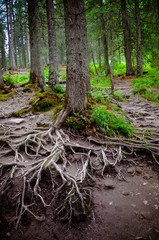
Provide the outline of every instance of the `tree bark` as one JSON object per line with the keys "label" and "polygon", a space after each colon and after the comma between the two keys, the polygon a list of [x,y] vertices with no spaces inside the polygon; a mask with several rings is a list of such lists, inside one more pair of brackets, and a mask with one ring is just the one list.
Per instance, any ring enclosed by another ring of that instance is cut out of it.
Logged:
{"label": "tree bark", "polygon": [[111,87],[111,91],[113,95],[114,90],[113,75],[113,14],[112,1],[110,0],[111,9],[110,16],[111,14],[110,19],[110,38],[111,52],[111,70],[110,75]]}
{"label": "tree bark", "polygon": [[[79,0],[64,0],[65,25],[66,41],[66,47],[67,65],[66,74],[67,72],[66,79],[67,77],[66,83],[66,87],[65,106],[66,110],[68,107],[72,110],[74,110],[78,112],[83,110],[87,105],[87,79],[88,73],[84,72],[84,67],[85,65],[82,52],[83,50],[82,44],[83,44],[81,28],[81,21],[79,5]],[[80,2],[82,5],[84,0],[80,0]]]}
{"label": "tree bark", "polygon": [[80,20],[81,35],[82,43],[82,50],[81,54],[82,52],[83,66],[83,72],[84,72],[86,76],[85,75],[86,79],[86,83],[87,91],[90,91],[91,89],[90,80],[90,76],[89,61],[88,46],[87,35],[86,18],[85,8],[84,1],[77,1],[79,2]]}
{"label": "tree bark", "polygon": [[14,53],[14,47],[13,32],[13,20],[12,5],[13,5],[12,0],[7,1],[7,0],[6,1],[7,17],[7,23],[8,31],[9,47],[9,54],[10,64],[10,68],[14,68],[12,69],[16,68],[15,58]]}
{"label": "tree bark", "polygon": [[0,51],[0,89],[3,89],[4,87],[4,85],[2,73],[2,56]]}
{"label": "tree bark", "polygon": [[[103,13],[101,13],[101,17],[102,29],[103,42],[104,48],[104,55],[105,63],[106,71],[105,70],[106,77],[109,73],[110,75],[109,57],[108,56],[108,46],[106,34],[105,20],[104,19]],[[101,0],[99,0],[101,11],[103,6],[103,1]]]}
{"label": "tree bark", "polygon": [[100,39],[98,39],[98,50],[99,64],[99,69],[101,69],[101,46]]}
{"label": "tree bark", "polygon": [[141,75],[143,74],[142,61],[142,46],[141,31],[140,16],[139,1],[140,0],[135,0],[135,5],[136,21],[136,25],[137,41],[137,74]]}
{"label": "tree bark", "polygon": [[97,72],[96,64],[93,51],[92,52],[92,57],[93,63],[95,70],[95,71],[98,76],[98,70]]}
{"label": "tree bark", "polygon": [[24,33],[22,19],[22,3],[20,0],[19,5],[19,18],[20,32],[21,45],[22,53],[22,64],[23,62],[22,67],[25,68],[26,68],[26,57],[25,52],[24,41],[23,36],[24,38]]}
{"label": "tree bark", "polygon": [[44,90],[45,86],[44,74],[41,56],[41,41],[40,28],[39,11],[38,0],[28,0],[28,7],[29,27],[30,41],[31,57],[31,61],[30,78],[30,82],[31,84],[35,84],[38,86],[43,90]]}
{"label": "tree bark", "polygon": [[54,16],[54,8],[53,1],[51,0],[46,0],[46,9],[47,13],[48,27],[48,35],[49,53],[49,79],[48,83],[51,87],[53,91],[54,90],[54,86],[59,83],[58,76],[58,63],[57,54],[56,37],[55,23]]}
{"label": "tree bark", "polygon": [[131,45],[130,30],[129,26],[127,13],[126,6],[126,0],[121,0],[122,19],[123,26],[124,42],[125,57],[126,61],[126,75],[132,75],[134,74],[134,70],[132,66],[131,55]]}
{"label": "tree bark", "polygon": [[5,46],[5,37],[4,30],[2,24],[0,24],[0,43],[1,41],[0,47],[1,55],[2,61],[1,59],[2,63],[1,61],[1,67],[4,69],[6,69],[6,61]]}

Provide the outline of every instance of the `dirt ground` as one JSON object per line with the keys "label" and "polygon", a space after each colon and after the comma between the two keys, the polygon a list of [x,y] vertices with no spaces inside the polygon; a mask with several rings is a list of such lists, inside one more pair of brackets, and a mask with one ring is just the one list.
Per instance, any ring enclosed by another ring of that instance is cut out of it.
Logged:
{"label": "dirt ground", "polygon": [[[131,161],[123,161],[112,169],[108,169],[103,178],[97,174],[94,176],[95,180],[94,184],[90,186],[92,193],[92,203],[91,212],[88,217],[80,222],[75,223],[70,226],[66,223],[62,223],[55,218],[51,206],[45,208],[38,204],[36,209],[39,215],[44,217],[39,221],[30,216],[25,215],[17,231],[15,228],[14,219],[11,219],[14,208],[11,204],[11,199],[14,199],[16,194],[12,188],[10,195],[0,192],[0,240],[18,240],[22,239],[27,240],[98,240],[159,240],[159,183],[158,168],[153,159],[145,154],[138,153]],[[156,138],[159,138],[159,106],[152,104],[145,100],[137,96],[132,94],[132,90],[130,86],[131,79],[115,79],[115,89],[122,91],[126,99],[122,104],[123,109],[133,123],[138,129],[142,128],[149,129],[155,134]],[[26,114],[24,118],[16,118],[9,115],[14,111],[17,111],[24,107],[33,96],[34,92],[31,93],[27,92],[22,93],[21,89],[17,89],[15,94],[6,102],[0,102],[0,126],[6,127],[6,131],[10,131],[14,129],[19,134],[36,129],[38,122],[44,121],[48,123],[52,121],[48,113],[42,114],[34,114],[30,113]],[[46,196],[50,199],[49,190],[47,183],[44,187],[46,190]],[[1,161],[7,160],[1,155]]]}

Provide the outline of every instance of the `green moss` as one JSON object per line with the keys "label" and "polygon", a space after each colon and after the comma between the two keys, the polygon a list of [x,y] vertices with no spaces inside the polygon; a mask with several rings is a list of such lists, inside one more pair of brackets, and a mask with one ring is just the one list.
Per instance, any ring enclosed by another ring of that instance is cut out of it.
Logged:
{"label": "green moss", "polygon": [[26,83],[25,88],[35,88],[35,84],[27,84]]}
{"label": "green moss", "polygon": [[85,125],[84,121],[83,121],[80,119],[74,117],[70,117],[68,118],[67,119],[67,123],[66,123],[69,128],[76,130],[84,130],[85,129]]}
{"label": "green moss", "polygon": [[41,112],[44,112],[49,110],[55,107],[56,105],[56,103],[53,98],[51,99],[45,98],[40,99],[37,103],[36,102],[33,106],[33,110]]}
{"label": "green moss", "polygon": [[0,92],[0,101],[7,101],[7,99],[13,95],[14,95],[14,92],[10,91],[12,90],[7,89]]}
{"label": "green moss", "polygon": [[43,123],[37,123],[37,126],[40,127],[44,127],[44,128],[49,126],[49,124]]}
{"label": "green moss", "polygon": [[12,116],[13,115],[15,117],[22,117],[23,115],[26,111],[27,110],[21,110],[19,111],[13,112]]}

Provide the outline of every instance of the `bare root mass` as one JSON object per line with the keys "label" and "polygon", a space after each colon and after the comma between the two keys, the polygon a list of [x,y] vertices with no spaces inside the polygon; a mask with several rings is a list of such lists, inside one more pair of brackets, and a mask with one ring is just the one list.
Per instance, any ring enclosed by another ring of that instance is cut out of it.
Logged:
{"label": "bare root mass", "polygon": [[[59,130],[53,126],[49,128],[41,128],[25,133],[19,135],[2,125],[0,135],[1,161],[0,159],[1,180],[0,184],[1,198],[7,193],[16,180],[21,181],[21,187],[12,198],[16,204],[15,207],[14,221],[16,221],[16,227],[18,227],[23,215],[27,213],[33,216],[36,220],[43,221],[43,216],[38,216],[36,209],[36,205],[39,200],[44,207],[52,206],[55,216],[59,216],[63,220],[71,222],[75,220],[79,220],[84,217],[90,212],[91,206],[91,186],[94,180],[93,175],[95,172],[104,175],[105,170],[111,166],[114,167],[122,161],[132,161],[135,165],[135,160],[130,160],[129,156],[135,154],[135,151],[144,149],[150,152],[154,158],[156,162],[159,155],[159,143],[152,138],[143,141],[142,139],[137,140],[117,138],[114,139],[106,137],[99,141],[91,136],[86,139],[77,140],[76,136],[70,134],[66,134],[62,129]],[[120,172],[115,173],[120,180],[125,180],[124,173]],[[49,191],[49,196],[45,194],[44,181]],[[8,160],[6,163],[6,156]]]}

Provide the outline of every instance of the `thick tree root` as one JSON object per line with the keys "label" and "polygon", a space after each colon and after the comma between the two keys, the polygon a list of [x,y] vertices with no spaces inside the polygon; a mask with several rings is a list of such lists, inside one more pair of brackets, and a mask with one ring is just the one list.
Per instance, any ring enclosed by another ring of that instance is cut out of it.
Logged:
{"label": "thick tree root", "polygon": [[[150,152],[158,164],[157,158],[159,155],[159,143],[152,138],[148,141],[117,138],[116,139],[105,137],[102,141],[91,137],[85,140],[72,140],[62,129],[58,130],[54,125],[46,130],[34,130],[29,133],[25,133],[19,137],[15,132],[10,132],[9,135],[5,134],[5,129],[2,128],[0,139],[0,159],[1,181],[0,180],[2,194],[7,191],[9,179],[14,179],[18,177],[23,178],[23,185],[21,190],[18,195],[19,204],[17,208],[16,220],[17,222],[16,226],[17,228],[24,213],[27,212],[33,216],[38,220],[41,221],[42,217],[36,215],[33,205],[35,205],[38,198],[44,207],[51,206],[54,202],[54,210],[55,214],[60,216],[71,223],[72,219],[78,218],[80,216],[85,216],[89,210],[91,201],[91,193],[90,189],[86,183],[94,181],[93,174],[95,171],[100,172],[103,177],[105,170],[108,166],[114,166],[123,160],[127,161],[129,158],[125,157],[132,154],[137,149],[146,150]],[[50,203],[43,193],[42,184],[42,176],[45,171],[49,172],[51,187],[51,200]],[[125,176],[120,172],[118,172],[119,178],[124,180]],[[68,111],[63,111],[61,119],[66,117]],[[30,193],[32,201],[27,199],[28,194]],[[9,154],[10,160],[6,162],[6,158]],[[61,126],[61,120],[59,125],[56,121],[56,126]],[[10,169],[10,171],[6,173],[5,168]]]}

